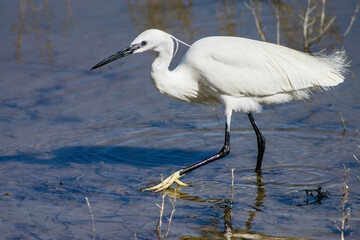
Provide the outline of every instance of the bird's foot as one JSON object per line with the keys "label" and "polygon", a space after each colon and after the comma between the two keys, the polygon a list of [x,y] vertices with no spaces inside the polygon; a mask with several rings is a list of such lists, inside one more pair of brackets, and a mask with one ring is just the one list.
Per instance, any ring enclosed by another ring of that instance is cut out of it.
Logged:
{"label": "bird's foot", "polygon": [[158,192],[163,190],[171,186],[174,182],[178,184],[180,186],[189,186],[178,179],[181,177],[180,172],[182,170],[180,170],[174,173],[164,180],[159,184],[153,187],[149,188],[147,188],[141,191],[151,191]]}

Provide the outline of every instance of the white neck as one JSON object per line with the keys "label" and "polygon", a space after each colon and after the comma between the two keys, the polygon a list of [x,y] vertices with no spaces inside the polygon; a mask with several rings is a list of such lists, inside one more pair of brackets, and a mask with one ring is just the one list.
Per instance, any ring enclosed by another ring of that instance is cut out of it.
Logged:
{"label": "white neck", "polygon": [[193,101],[192,99],[196,98],[198,93],[198,83],[191,76],[189,69],[186,69],[186,66],[177,67],[175,70],[171,71],[169,70],[169,66],[171,62],[173,54],[173,41],[170,37],[160,45],[154,49],[158,54],[152,65],[151,72],[151,78],[154,85],[161,93],[178,100],[183,101],[189,102]]}
{"label": "white neck", "polygon": [[161,45],[154,49],[157,54],[158,54],[155,60],[153,61],[151,69],[151,78],[155,87],[161,92],[161,93],[166,94],[166,90],[167,88],[168,82],[172,80],[170,74],[171,76],[171,71],[169,70],[169,66],[171,62],[173,53],[173,40],[169,37],[168,41],[166,41]]}

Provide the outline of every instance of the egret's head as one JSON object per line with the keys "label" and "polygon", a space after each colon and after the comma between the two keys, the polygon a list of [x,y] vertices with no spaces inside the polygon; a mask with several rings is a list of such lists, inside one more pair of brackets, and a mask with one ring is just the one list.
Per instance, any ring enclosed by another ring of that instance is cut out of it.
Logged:
{"label": "egret's head", "polygon": [[[138,53],[150,50],[159,51],[160,51],[159,48],[163,48],[168,47],[166,48],[172,49],[173,47],[173,42],[170,35],[160,30],[154,29],[150,29],[143,32],[137,37],[133,41],[130,46],[141,46],[135,50],[134,53]],[[167,46],[170,44],[172,46]]]}
{"label": "egret's head", "polygon": [[[158,52],[162,50],[159,49],[173,49],[173,42],[170,35],[160,30],[154,29],[150,29],[143,32],[137,37],[135,39],[129,46],[103,60],[94,66],[90,71],[105,65],[118,59],[135,53],[139,53],[150,50],[153,50]],[[170,44],[172,46],[166,46]]]}

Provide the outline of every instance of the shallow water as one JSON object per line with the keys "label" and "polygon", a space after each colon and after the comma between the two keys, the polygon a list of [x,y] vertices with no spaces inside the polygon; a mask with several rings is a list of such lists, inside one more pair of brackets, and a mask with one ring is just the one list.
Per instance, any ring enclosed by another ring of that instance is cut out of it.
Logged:
{"label": "shallow water", "polygon": [[[156,228],[160,213],[161,194],[139,191],[177,170],[214,153],[221,148],[223,140],[223,116],[221,107],[215,110],[179,102],[165,97],[155,90],[149,78],[153,55],[146,54],[129,57],[93,72],[88,72],[91,67],[102,59],[126,46],[143,30],[149,28],[160,28],[189,43],[208,35],[233,35],[259,39],[253,16],[241,1],[89,1],[25,1],[1,1],[0,6],[1,56],[0,121],[0,239],[91,239],[95,233],[96,239],[135,239],[157,239]],[[166,190],[163,235],[173,206],[169,200],[177,199],[168,239],[308,239],[340,239],[340,233],[332,223],[341,217],[341,190],[344,164],[349,170],[347,183],[350,189],[346,206],[351,208],[349,227],[345,233],[346,239],[357,239],[360,234],[360,167],[352,155],[360,156],[360,135],[358,131],[360,124],[359,47],[360,34],[359,15],[346,38],[341,37],[349,23],[357,1],[328,1],[326,8],[326,22],[336,15],[334,23],[321,40],[312,46],[311,50],[344,48],[347,52],[352,68],[344,83],[330,91],[315,93],[310,100],[265,107],[261,114],[254,115],[267,140],[267,146],[261,176],[254,173],[256,153],[256,137],[245,114],[234,114],[232,124],[232,152],[228,157],[199,169],[181,179],[192,186]],[[302,31],[298,15],[305,12],[307,1],[289,1],[280,5],[281,44],[302,50]],[[276,20],[274,4],[261,2],[261,19],[269,42],[276,42]],[[174,67],[187,48],[181,47],[175,59]],[[85,197],[89,199],[94,219],[94,233],[92,227],[92,219]],[[232,176],[228,166],[235,167],[233,190],[231,186]],[[343,117],[347,128],[344,133],[339,111]]]}

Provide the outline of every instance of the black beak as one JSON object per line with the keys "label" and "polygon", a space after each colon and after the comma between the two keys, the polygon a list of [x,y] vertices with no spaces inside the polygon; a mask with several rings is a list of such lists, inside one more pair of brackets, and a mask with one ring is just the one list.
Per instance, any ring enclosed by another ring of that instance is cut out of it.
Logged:
{"label": "black beak", "polygon": [[118,59],[132,54],[135,50],[139,49],[142,46],[139,44],[133,44],[135,45],[131,45],[120,51],[114,54],[103,60],[90,69],[90,71],[91,71],[105,65]]}

